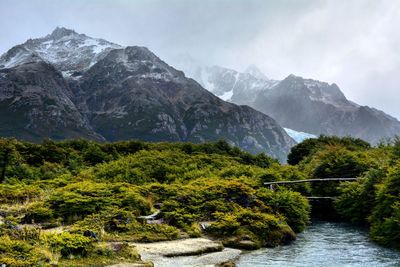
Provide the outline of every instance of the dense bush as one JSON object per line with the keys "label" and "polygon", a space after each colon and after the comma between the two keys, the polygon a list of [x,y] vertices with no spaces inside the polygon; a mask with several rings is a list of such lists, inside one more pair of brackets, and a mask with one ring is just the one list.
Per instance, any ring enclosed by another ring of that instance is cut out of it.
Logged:
{"label": "dense bush", "polygon": [[288,164],[295,165],[299,163],[303,160],[310,156],[314,153],[318,151],[323,150],[324,147],[329,146],[340,146],[345,148],[351,151],[356,151],[365,150],[371,148],[370,144],[360,139],[350,137],[346,137],[342,138],[333,136],[323,136],[323,135],[318,138],[312,139],[307,139],[301,143],[298,144],[292,148],[288,156]]}
{"label": "dense bush", "polygon": [[[300,166],[309,178],[348,178],[346,177],[355,178],[361,176],[369,169],[377,166],[373,158],[369,157],[366,152],[352,151],[340,146],[326,146],[323,150],[317,151],[311,156],[302,162]],[[333,181],[331,182],[323,182],[319,183],[317,182],[313,183],[311,188],[313,196],[335,196],[339,194],[337,188],[339,182]]]}
{"label": "dense bush", "polygon": [[150,209],[150,203],[139,194],[136,188],[129,187],[128,185],[115,183],[114,184],[98,183],[87,181],[81,181],[83,182],[74,183],[60,188],[56,190],[48,197],[47,202],[54,211],[54,215],[62,217],[65,221],[73,221],[88,215],[118,208],[123,208],[132,212],[137,215],[146,214]]}
{"label": "dense bush", "polygon": [[385,171],[381,169],[379,170],[372,169],[365,175],[359,180],[355,182],[349,182],[343,183],[339,188],[340,193],[337,199],[335,204],[338,211],[344,218],[349,220],[354,223],[366,225],[368,224],[368,217],[371,213],[373,208],[375,205],[376,189],[376,185],[380,183],[386,175]]}
{"label": "dense bush", "polygon": [[262,189],[257,192],[257,197],[267,205],[273,209],[277,215],[284,216],[288,225],[296,232],[302,232],[306,226],[309,222],[309,217],[310,207],[308,201],[299,193],[286,190],[280,190],[275,192],[266,189]]}
{"label": "dense bush", "polygon": [[376,198],[376,204],[372,211],[370,218],[371,228],[371,235],[374,240],[381,244],[385,245],[394,246],[400,249],[400,162],[397,162],[389,171],[387,177],[378,188]]}
{"label": "dense bush", "polygon": [[259,246],[268,246],[272,247],[281,244],[286,244],[295,239],[295,234],[287,224],[281,219],[271,214],[267,214],[255,211],[255,210],[244,209],[236,213],[215,213],[216,222],[212,223],[208,230],[210,234],[221,237],[234,236],[240,240],[245,235]]}
{"label": "dense bush", "polygon": [[72,234],[68,232],[63,232],[59,234],[49,234],[45,235],[44,240],[47,243],[51,249],[55,250],[60,253],[62,257],[68,257],[72,255],[75,256],[87,256],[88,252],[93,249],[93,239],[79,234]]}
{"label": "dense bush", "polygon": [[9,266],[38,266],[42,266],[46,264],[49,260],[44,253],[34,246],[25,241],[13,239],[6,235],[2,235],[0,238],[0,263]]}

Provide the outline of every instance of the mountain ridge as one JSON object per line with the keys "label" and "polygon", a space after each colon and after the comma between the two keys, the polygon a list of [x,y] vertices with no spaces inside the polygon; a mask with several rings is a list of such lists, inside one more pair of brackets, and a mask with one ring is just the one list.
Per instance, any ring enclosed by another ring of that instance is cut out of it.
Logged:
{"label": "mountain ridge", "polygon": [[[196,73],[192,72],[196,65],[195,61],[186,60],[180,66],[189,76],[200,80],[204,87],[220,97],[229,96],[226,100],[237,104],[246,104],[272,117],[283,127],[315,135],[327,135],[350,136],[360,138],[375,144],[387,138],[392,138],[400,134],[400,122],[395,118],[377,109],[357,104],[348,100],[336,83],[330,84],[316,80],[303,78],[292,74],[280,81],[267,79],[255,66],[251,66],[254,76],[246,70],[242,73],[231,69],[217,66],[210,67],[204,66],[198,67]],[[243,75],[251,75],[247,80],[243,79]],[[229,79],[235,82],[226,83]]]}
{"label": "mountain ridge", "polygon": [[[0,129],[0,136],[14,136],[32,141],[39,141],[46,137],[57,139],[83,137],[91,139],[113,141],[131,139],[138,139],[148,141],[182,141],[201,142],[225,139],[231,144],[253,153],[265,152],[283,161],[294,142],[273,119],[249,107],[236,105],[217,98],[194,80],[186,77],[184,73],[170,66],[145,47],[133,46],[124,47],[101,39],[94,38],[63,28],[57,28],[50,34],[41,38],[31,39],[23,44],[15,46],[0,57],[0,105],[1,113],[12,115],[10,103],[17,104],[21,114],[19,128],[12,131],[13,123],[8,121],[9,131]],[[41,110],[40,116],[34,117],[32,110]],[[25,94],[26,101],[21,101],[20,94]],[[32,104],[35,98],[40,100],[37,105]],[[75,129],[72,134],[66,129]],[[22,128],[26,133],[21,137]],[[35,94],[27,94],[33,90]]]}

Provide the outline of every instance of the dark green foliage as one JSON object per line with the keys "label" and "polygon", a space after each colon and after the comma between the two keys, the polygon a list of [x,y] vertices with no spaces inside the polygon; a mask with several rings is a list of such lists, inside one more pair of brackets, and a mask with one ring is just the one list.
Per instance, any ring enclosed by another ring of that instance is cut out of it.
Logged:
{"label": "dark green foliage", "polygon": [[[351,151],[341,146],[326,146],[322,150],[314,152],[314,154],[309,157],[299,165],[307,172],[310,178],[356,178],[360,176],[369,169],[376,166],[376,164],[373,159],[369,158],[366,153],[355,151]],[[312,194],[315,196],[335,196],[339,194],[337,188],[340,183],[333,181],[331,182],[315,182],[311,185],[312,189]]]}
{"label": "dark green foliage", "polygon": [[307,139],[301,143],[294,146],[288,156],[288,164],[295,165],[299,163],[304,159],[310,156],[317,151],[322,149],[323,147],[335,145],[336,146],[341,146],[352,151],[357,150],[364,150],[370,148],[370,144],[360,139],[349,137],[345,137],[341,138],[333,136],[323,136],[323,135],[318,138],[314,139]]}
{"label": "dark green foliage", "polygon": [[376,188],[376,184],[380,183],[386,175],[385,171],[381,170],[376,170],[371,170],[364,176],[359,181],[353,182],[347,182],[342,184],[339,188],[340,194],[335,204],[337,209],[342,216],[347,219],[354,223],[366,225],[369,224],[367,220],[369,215],[370,215],[375,204]]}
{"label": "dark green foliage", "polygon": [[392,160],[395,161],[400,160],[400,137],[398,136],[394,138],[392,144]]}
{"label": "dark green foliage", "polygon": [[336,148],[334,147],[326,149],[323,153],[318,154],[320,162],[315,167],[313,171],[313,175],[315,178],[346,177],[357,177],[367,170],[369,166],[362,156],[356,153],[347,150],[343,148]]}
{"label": "dark green foliage", "polygon": [[371,230],[371,235],[374,240],[384,245],[393,246],[400,249],[400,162],[397,162],[389,171],[387,177],[378,188],[376,196],[376,204],[372,211],[372,215],[370,216]]}
{"label": "dark green foliage", "polygon": [[257,197],[261,200],[267,205],[271,207],[277,214],[285,217],[288,225],[296,232],[300,232],[304,230],[306,226],[309,222],[309,217],[310,207],[307,200],[299,193],[286,190],[274,192],[270,190],[264,189],[260,189],[257,193]]}

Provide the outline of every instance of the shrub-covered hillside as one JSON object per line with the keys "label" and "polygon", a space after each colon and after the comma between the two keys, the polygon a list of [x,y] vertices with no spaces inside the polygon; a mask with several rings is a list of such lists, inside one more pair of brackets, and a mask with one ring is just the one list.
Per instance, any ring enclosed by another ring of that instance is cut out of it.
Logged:
{"label": "shrub-covered hillside", "polygon": [[140,262],[140,256],[126,241],[148,242],[206,235],[223,241],[225,245],[251,249],[288,243],[295,238],[295,233],[303,230],[309,220],[309,203],[301,194],[310,191],[304,185],[276,191],[267,190],[262,186],[264,181],[304,179],[304,175],[297,166],[282,166],[276,161],[262,154],[255,156],[231,147],[224,141],[196,145],[188,143],[147,143],[135,141],[102,144],[83,140],[57,142],[45,141],[41,145],[0,138],[0,262],[11,266],[42,265],[59,264],[63,266],[102,266],[119,262]]}

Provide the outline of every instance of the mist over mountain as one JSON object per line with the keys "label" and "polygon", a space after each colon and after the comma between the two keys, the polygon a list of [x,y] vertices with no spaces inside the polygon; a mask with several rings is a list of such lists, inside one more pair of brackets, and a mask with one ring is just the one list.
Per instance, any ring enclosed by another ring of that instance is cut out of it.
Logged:
{"label": "mist over mountain", "polygon": [[145,47],[131,46],[125,47],[100,39],[92,38],[69,29],[57,28],[50,34],[42,38],[28,40],[23,44],[15,46],[0,57],[0,135],[38,142],[45,138],[60,139],[81,137],[109,141],[136,139],[151,141],[183,141],[202,142],[223,139],[252,153],[265,152],[283,161],[294,142],[274,120],[266,115],[249,107],[226,102],[207,91],[197,82],[165,63]]}
{"label": "mist over mountain", "polygon": [[314,135],[326,135],[349,136],[360,138],[375,144],[384,139],[393,137],[400,134],[400,122],[395,118],[377,109],[360,105],[348,100],[337,85],[291,75],[281,81],[270,79],[255,66],[250,66],[246,71],[241,72],[218,66],[206,66],[199,64],[194,60],[187,59],[179,64],[188,76],[198,80],[204,87],[223,99],[232,103],[248,105],[272,117],[282,126],[289,129]]}

